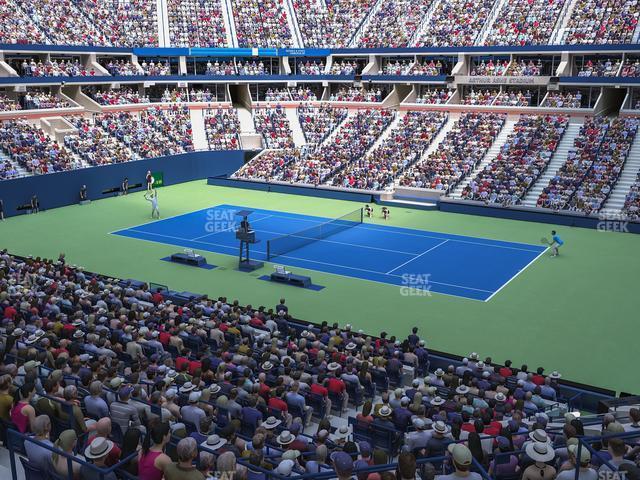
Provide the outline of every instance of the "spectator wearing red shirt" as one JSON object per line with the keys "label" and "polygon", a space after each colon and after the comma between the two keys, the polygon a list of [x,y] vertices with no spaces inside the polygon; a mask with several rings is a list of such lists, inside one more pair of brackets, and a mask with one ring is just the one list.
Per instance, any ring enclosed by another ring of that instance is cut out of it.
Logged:
{"label": "spectator wearing red shirt", "polygon": [[310,388],[310,392],[316,395],[322,396],[325,402],[325,415],[327,416],[330,414],[332,405],[331,399],[328,398],[329,391],[325,385],[327,382],[325,377],[323,374],[319,374],[317,378],[317,382],[313,383]]}
{"label": "spectator wearing red shirt", "polygon": [[14,320],[15,316],[17,315],[17,311],[13,306],[9,305],[4,309],[4,319],[9,319]]}
{"label": "spectator wearing red shirt", "polygon": [[511,368],[510,368],[512,364],[511,360],[506,360],[505,362],[505,366],[501,368],[500,368],[499,372],[502,377],[507,378],[513,375],[513,372]]}
{"label": "spectator wearing red shirt", "polygon": [[346,387],[345,382],[341,379],[336,377],[334,372],[337,369],[333,367],[340,367],[336,364],[329,364],[328,368],[330,369],[329,377],[327,381],[327,385],[328,391],[342,398],[342,411],[346,410],[348,403],[349,396],[346,391]]}
{"label": "spectator wearing red shirt", "polygon": [[267,405],[271,409],[275,409],[280,411],[282,417],[287,425],[291,425],[292,417],[288,412],[288,406],[284,398],[286,394],[284,387],[279,387],[273,392],[272,390],[272,396],[269,400]]}
{"label": "spectator wearing red shirt", "polygon": [[537,369],[537,373],[532,376],[532,382],[537,385],[540,386],[544,384],[545,380],[544,375],[543,377],[544,368],[540,367]]}
{"label": "spectator wearing red shirt", "polygon": [[164,298],[163,297],[159,292],[155,292],[152,296],[152,300],[155,305],[157,305],[163,302]]}

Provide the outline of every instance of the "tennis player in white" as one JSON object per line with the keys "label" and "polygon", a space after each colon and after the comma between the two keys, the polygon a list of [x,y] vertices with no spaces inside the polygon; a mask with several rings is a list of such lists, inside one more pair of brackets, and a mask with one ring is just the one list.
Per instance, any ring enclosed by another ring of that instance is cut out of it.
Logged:
{"label": "tennis player in white", "polygon": [[152,207],[152,218],[156,218],[158,219],[160,218],[160,214],[158,204],[158,197],[157,190],[153,190],[150,192],[145,193],[144,198],[151,203]]}

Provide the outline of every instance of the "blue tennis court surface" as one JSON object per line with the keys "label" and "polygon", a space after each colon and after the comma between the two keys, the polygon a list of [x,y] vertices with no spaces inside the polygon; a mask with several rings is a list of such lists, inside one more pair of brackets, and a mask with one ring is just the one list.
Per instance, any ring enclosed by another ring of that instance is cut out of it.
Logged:
{"label": "blue tennis court surface", "polygon": [[[432,292],[484,301],[488,300],[541,255],[547,247],[535,245],[440,233],[367,223],[363,223],[303,246],[270,260],[275,263],[399,286],[402,295],[428,295]],[[230,255],[238,255],[238,242],[235,238],[235,230],[239,219],[234,216],[236,211],[247,209],[255,212],[248,218],[260,242],[252,247],[252,259],[266,260],[267,240],[309,228],[331,220],[326,218],[230,205],[220,205],[213,207],[117,231],[112,234],[160,243]]]}

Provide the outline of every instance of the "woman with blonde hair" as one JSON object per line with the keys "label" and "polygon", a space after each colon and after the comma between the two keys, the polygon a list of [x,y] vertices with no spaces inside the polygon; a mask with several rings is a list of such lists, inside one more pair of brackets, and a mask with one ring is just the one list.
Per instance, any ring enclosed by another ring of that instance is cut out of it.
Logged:
{"label": "woman with blonde hair", "polygon": [[[75,448],[77,444],[77,435],[75,430],[69,429],[62,432],[54,444],[55,447],[63,452],[72,456],[77,457],[74,453]],[[67,457],[56,452],[52,453],[52,465],[56,473],[64,478],[69,478],[68,458]],[[79,478],[81,466],[79,462],[71,462],[73,477],[75,479]]]}

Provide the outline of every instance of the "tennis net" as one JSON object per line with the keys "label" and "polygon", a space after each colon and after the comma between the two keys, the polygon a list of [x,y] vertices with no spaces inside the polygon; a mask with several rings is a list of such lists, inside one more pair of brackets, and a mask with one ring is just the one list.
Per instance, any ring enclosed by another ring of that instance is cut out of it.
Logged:
{"label": "tennis net", "polygon": [[319,240],[321,240],[345,230],[357,226],[363,222],[363,212],[361,208],[335,219],[326,222],[294,233],[283,235],[267,241],[267,257],[269,260],[275,257],[280,256]]}

